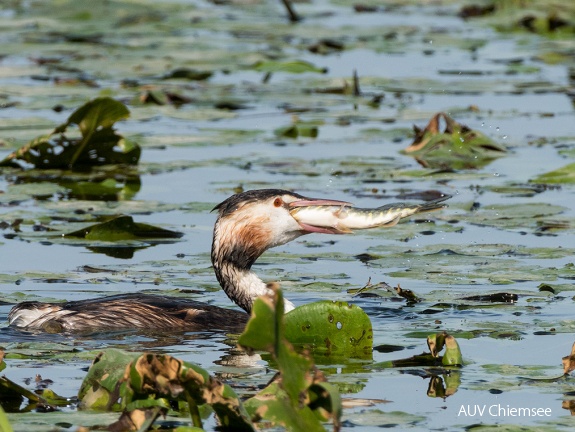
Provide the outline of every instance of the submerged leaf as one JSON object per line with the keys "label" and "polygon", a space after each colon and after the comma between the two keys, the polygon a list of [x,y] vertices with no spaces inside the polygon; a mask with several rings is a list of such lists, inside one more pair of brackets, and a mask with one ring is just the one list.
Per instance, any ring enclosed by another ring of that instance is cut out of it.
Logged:
{"label": "submerged leaf", "polygon": [[[402,152],[414,156],[419,163],[426,168],[443,169],[477,169],[487,164],[496,158],[505,154],[506,149],[481,133],[457,122],[447,114],[440,112],[434,116],[423,130],[414,127],[416,134],[414,142]],[[443,118],[446,127],[441,131],[440,123]]]}

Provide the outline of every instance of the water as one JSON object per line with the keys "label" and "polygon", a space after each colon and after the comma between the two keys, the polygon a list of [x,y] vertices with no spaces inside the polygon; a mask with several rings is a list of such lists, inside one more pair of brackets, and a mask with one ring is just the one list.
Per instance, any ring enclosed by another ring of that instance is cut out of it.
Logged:
{"label": "water", "polygon": [[[0,242],[0,280],[2,297],[9,303],[22,299],[74,300],[124,292],[173,292],[178,289],[195,289],[191,297],[222,306],[231,306],[210,270],[209,252],[215,215],[208,210],[238,189],[281,187],[309,195],[350,201],[361,207],[375,207],[410,192],[436,189],[454,195],[447,210],[434,214],[434,225],[412,221],[390,230],[367,231],[351,236],[309,236],[266,253],[254,268],[266,280],[280,280],[288,298],[297,305],[324,299],[353,301],[369,313],[374,329],[374,345],[403,345],[402,352],[374,352],[372,364],[321,364],[331,381],[353,389],[342,396],[353,400],[374,399],[373,403],[344,410],[344,426],[363,432],[378,427],[418,430],[458,430],[476,423],[572,427],[570,412],[561,407],[573,382],[549,383],[540,380],[562,375],[561,358],[569,354],[573,340],[573,274],[566,266],[573,262],[575,199],[571,184],[531,193],[502,192],[497,189],[527,187],[536,176],[569,164],[573,153],[573,103],[567,94],[568,64],[545,64],[533,59],[542,47],[535,36],[501,36],[488,27],[455,18],[455,6],[406,7],[373,14],[352,14],[349,7],[323,1],[297,7],[311,17],[298,26],[287,26],[277,8],[247,8],[190,2],[184,14],[169,2],[146,6],[162,9],[168,17],[162,26],[131,27],[129,41],[139,41],[137,46],[121,40],[125,27],[110,35],[109,44],[29,43],[46,32],[25,27],[23,22],[39,13],[32,6],[17,13],[1,13],[0,20],[15,20],[16,27],[2,27],[1,40],[9,40],[0,67],[0,99],[17,104],[0,110],[0,155],[65,121],[74,106],[105,92],[129,102],[132,118],[116,127],[143,145],[137,207],[119,207],[141,221],[184,232],[182,240],[143,248],[122,259],[67,244],[33,231],[33,223],[68,227],[55,219],[92,205],[55,194],[44,201],[14,193],[16,177],[0,176],[0,222],[22,217],[21,233],[5,227]],[[93,352],[108,347],[165,352],[196,363],[241,389],[267,382],[272,374],[262,357],[239,355],[223,333],[113,333],[88,336],[25,334],[3,326],[0,341],[8,353],[26,352],[27,359],[8,358],[4,375],[20,384],[39,373],[54,382],[51,388],[60,395],[75,396]],[[399,152],[410,144],[409,131],[414,123],[421,127],[440,110],[509,147],[510,153],[475,171],[415,177],[406,172],[422,169],[414,159]],[[418,354],[427,349],[424,335],[445,330],[456,334],[466,363],[453,395],[432,398],[428,388],[433,371],[420,368],[382,369],[376,364]],[[248,65],[273,54],[285,59],[303,59],[330,70],[324,75],[275,73],[267,84]],[[373,298],[352,297],[346,289],[362,287],[369,279],[414,290],[425,301],[411,307],[389,295]],[[196,101],[182,106],[139,106],[135,101],[147,84],[182,92]],[[563,211],[546,216],[530,213],[518,224],[476,219],[494,206],[501,206],[502,216],[515,221],[514,207],[529,203],[561,205]],[[291,124],[295,115],[281,108],[286,104],[311,110],[296,115],[300,120],[319,121],[319,137],[292,139],[274,136],[275,129]],[[57,58],[67,52],[66,63],[95,78],[100,88],[53,81],[76,74],[35,64],[31,58]],[[157,76],[178,66],[192,67],[216,69],[209,82],[163,82]],[[474,304],[466,310],[464,296],[504,291],[518,293],[518,303],[511,305]],[[365,98],[308,92],[349,82],[356,68]],[[309,53],[306,47],[319,38],[341,36],[347,50],[322,56]],[[491,415],[491,406],[550,409],[550,416]],[[229,112],[213,109],[214,101],[236,98],[250,108]],[[515,59],[539,69],[532,73],[508,74],[508,65]],[[566,221],[565,229],[538,231],[535,222]],[[537,290],[540,283],[560,286],[556,296]],[[365,263],[355,256],[366,253],[382,254],[384,258]],[[366,104],[372,94],[385,95],[379,109]],[[463,250],[460,255],[435,257],[434,253],[446,249]],[[134,89],[119,84],[126,78],[138,79],[141,86]],[[0,305],[0,321],[5,323],[11,303]],[[474,407],[487,407],[487,415],[465,415]],[[71,19],[61,31],[75,31],[82,26]],[[232,36],[246,27],[253,32],[250,39]],[[331,288],[308,288],[313,281],[332,284]],[[77,357],[58,358],[70,349],[79,350]],[[191,15],[203,18],[188,32]],[[58,113],[50,109],[58,102],[67,110]],[[88,273],[85,266],[100,268],[102,273]],[[36,74],[45,74],[50,80],[33,79]],[[100,31],[110,31],[103,18]],[[27,417],[10,414],[13,422]],[[395,40],[382,36],[396,31]],[[222,46],[235,48],[221,55]],[[490,249],[518,254],[490,253]],[[66,412],[77,414],[73,404]]]}

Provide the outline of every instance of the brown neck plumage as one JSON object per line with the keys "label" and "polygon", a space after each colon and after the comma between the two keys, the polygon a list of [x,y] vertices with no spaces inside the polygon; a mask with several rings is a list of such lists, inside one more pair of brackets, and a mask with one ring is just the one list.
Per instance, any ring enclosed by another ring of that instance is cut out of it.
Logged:
{"label": "brown neck plumage", "polygon": [[251,270],[251,266],[266,249],[261,241],[261,235],[256,235],[247,225],[243,227],[239,223],[234,223],[227,218],[218,218],[215,225],[212,245],[211,258],[214,270],[218,281],[225,292],[232,301],[249,313],[256,298],[269,292],[264,282]]}

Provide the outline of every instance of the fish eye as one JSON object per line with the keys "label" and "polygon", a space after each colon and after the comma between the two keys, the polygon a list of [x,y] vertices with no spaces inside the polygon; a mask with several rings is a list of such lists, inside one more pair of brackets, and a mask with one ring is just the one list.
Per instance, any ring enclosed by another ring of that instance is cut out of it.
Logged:
{"label": "fish eye", "polygon": [[280,197],[276,197],[274,200],[273,205],[276,207],[281,207],[283,205],[283,201]]}

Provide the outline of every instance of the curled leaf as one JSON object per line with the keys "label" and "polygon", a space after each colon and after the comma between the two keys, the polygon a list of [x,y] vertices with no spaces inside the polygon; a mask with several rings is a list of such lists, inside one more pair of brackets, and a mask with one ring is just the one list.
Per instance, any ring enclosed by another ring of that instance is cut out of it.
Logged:
{"label": "curled leaf", "polygon": [[[457,122],[446,113],[441,112],[433,116],[426,127],[422,130],[414,126],[416,135],[412,144],[402,152],[413,156],[423,167],[438,169],[477,169],[506,153],[506,149],[481,133]],[[441,131],[441,120],[445,121],[445,128]]]}
{"label": "curled leaf", "polygon": [[[139,145],[124,138],[113,130],[114,123],[129,117],[129,111],[124,104],[108,97],[92,99],[72,113],[66,122],[55,128],[50,134],[36,138],[26,145],[9,155],[0,162],[0,166],[25,167],[31,166],[44,169],[55,168],[71,168],[78,165],[89,166],[112,164],[125,164],[134,165],[138,163],[141,151]],[[69,129],[71,125],[76,125],[80,133],[80,137]]]}
{"label": "curled leaf", "polygon": [[562,360],[563,365],[564,369],[564,374],[568,374],[572,371],[575,370],[575,342],[572,347],[570,355],[563,357]]}
{"label": "curled leaf", "polygon": [[442,359],[442,364],[446,366],[462,366],[463,362],[460,348],[455,338],[450,335],[445,335],[445,347],[446,349]]}

